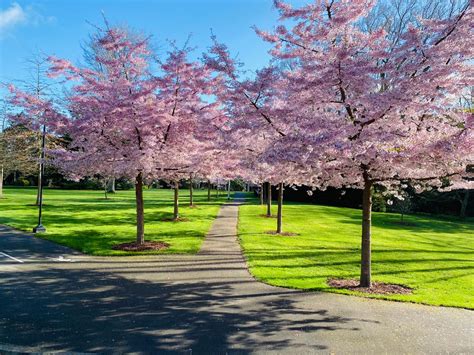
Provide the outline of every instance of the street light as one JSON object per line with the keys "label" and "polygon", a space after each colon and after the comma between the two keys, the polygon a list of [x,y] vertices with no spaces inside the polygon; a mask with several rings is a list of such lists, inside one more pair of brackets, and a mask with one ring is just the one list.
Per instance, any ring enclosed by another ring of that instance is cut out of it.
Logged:
{"label": "street light", "polygon": [[42,218],[43,196],[43,177],[44,171],[45,149],[45,142],[46,130],[46,126],[47,125],[43,124],[42,135],[41,151],[40,162],[40,170],[38,179],[39,195],[39,205],[38,222],[37,226],[33,228],[33,233],[42,233],[46,232],[46,228],[42,224]]}

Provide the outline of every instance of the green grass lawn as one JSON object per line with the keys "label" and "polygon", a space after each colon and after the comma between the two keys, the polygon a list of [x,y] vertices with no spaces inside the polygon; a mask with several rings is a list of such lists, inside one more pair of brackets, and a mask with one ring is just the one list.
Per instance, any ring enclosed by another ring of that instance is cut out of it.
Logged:
{"label": "green grass lawn", "polygon": [[300,234],[289,237],[265,234],[265,231],[276,229],[276,219],[260,217],[266,209],[253,199],[247,204],[241,207],[239,214],[239,236],[252,274],[258,279],[272,285],[311,290],[319,290],[435,305],[474,308],[474,223],[472,219],[463,222],[453,219],[418,216],[409,216],[405,219],[410,225],[401,225],[399,215],[386,213],[373,213],[372,249],[372,279],[376,281],[406,285],[414,289],[413,293],[409,295],[376,296],[331,288],[326,284],[327,278],[359,278],[361,211],[355,209],[299,204],[289,204],[284,207],[283,230]]}
{"label": "green grass lawn", "polygon": [[[127,252],[112,250],[112,246],[119,243],[134,241],[136,237],[134,191],[119,191],[115,194],[110,194],[107,201],[101,191],[79,190],[61,190],[45,189],[44,197],[43,223],[48,231],[40,237],[71,247],[87,254],[100,255],[126,255]],[[168,249],[161,251],[148,251],[139,254],[174,253],[196,253],[218,212],[220,205],[227,200],[222,192],[218,201],[213,191],[211,202],[207,202],[207,190],[194,190],[195,208],[188,208],[189,198],[188,190],[180,190],[180,215],[189,220],[180,222],[160,221],[165,218],[171,218],[173,209],[172,190],[163,189],[159,190],[144,190],[145,210],[145,239],[165,241],[171,245]],[[0,200],[0,223],[30,232],[37,222],[37,207],[35,206],[36,190],[31,188],[5,188],[4,198]]]}

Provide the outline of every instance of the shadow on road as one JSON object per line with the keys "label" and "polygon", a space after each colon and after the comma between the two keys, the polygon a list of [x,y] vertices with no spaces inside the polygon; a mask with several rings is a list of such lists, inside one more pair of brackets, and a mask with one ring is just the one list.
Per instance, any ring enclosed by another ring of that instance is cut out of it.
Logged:
{"label": "shadow on road", "polygon": [[[290,296],[275,298],[275,294],[282,295],[282,291],[240,294],[236,294],[231,281],[221,282],[201,282],[167,283],[135,280],[118,276],[114,273],[83,269],[44,268],[16,273],[0,273],[0,292],[2,296],[0,318],[0,343],[24,346],[39,346],[42,351],[61,350],[65,351],[122,352],[191,351],[195,353],[224,352],[232,349],[238,352],[249,352],[256,349],[276,350],[300,345],[297,338],[288,336],[288,331],[311,332],[324,332],[336,330],[343,326],[347,329],[350,319],[333,316],[323,309],[312,311],[299,308]],[[312,349],[325,349],[324,344],[313,344]]]}

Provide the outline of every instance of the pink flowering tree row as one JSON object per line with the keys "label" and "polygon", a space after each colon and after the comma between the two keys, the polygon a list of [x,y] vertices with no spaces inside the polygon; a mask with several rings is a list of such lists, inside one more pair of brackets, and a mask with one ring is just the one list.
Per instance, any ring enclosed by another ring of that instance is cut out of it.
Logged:
{"label": "pink flowering tree row", "polygon": [[[367,31],[361,28],[361,21],[370,14],[376,2],[367,0],[351,0],[329,1],[318,0],[297,10],[280,1],[275,1],[282,23],[272,32],[257,31],[258,35],[274,45],[270,52],[280,69],[278,77],[257,76],[253,81],[238,80],[236,66],[224,45],[216,43],[210,52],[215,55],[207,62],[227,79],[221,95],[238,122],[233,127],[244,132],[242,148],[257,147],[256,152],[252,157],[268,168],[263,175],[267,181],[310,186],[321,189],[328,187],[350,187],[363,189],[361,260],[360,286],[371,287],[371,200],[374,185],[379,185],[394,193],[405,183],[410,182],[420,190],[433,186],[443,189],[472,187],[472,173],[466,168],[474,162],[473,115],[454,105],[465,88],[473,85],[472,57],[474,53],[469,41],[472,36],[473,11],[470,2],[454,17],[441,20],[420,20],[421,26],[408,26],[395,45],[383,28]],[[263,135],[267,138],[262,145],[255,145]],[[281,221],[276,229],[281,233]]]}
{"label": "pink flowering tree row", "polygon": [[[212,83],[211,72],[204,65],[188,60],[190,50],[173,47],[165,60],[156,62],[154,55],[149,48],[148,39],[133,35],[121,28],[106,28],[93,38],[92,66],[79,67],[66,60],[52,57],[48,59],[51,64],[49,75],[61,78],[69,83],[70,89],[61,109],[51,107],[50,101],[37,99],[12,87],[13,102],[24,109],[25,117],[43,117],[50,131],[67,137],[69,142],[67,149],[53,152],[54,162],[66,173],[73,177],[89,176],[98,174],[103,176],[126,177],[135,181],[137,226],[137,244],[145,243],[144,222],[143,185],[147,179],[163,179],[173,181],[189,177],[197,171],[203,176],[211,175],[218,169],[216,161],[212,161],[212,149],[216,142],[212,128],[221,124],[222,118],[215,102],[206,102],[202,97],[211,94]],[[176,193],[174,214],[178,217]],[[159,67],[153,72],[152,66]]]}
{"label": "pink flowering tree row", "polygon": [[[368,29],[362,25],[376,5],[376,0],[315,0],[306,6],[295,8],[280,1],[274,1],[282,22],[272,31],[255,30],[260,37],[271,44],[272,64],[251,75],[243,71],[226,46],[213,37],[213,44],[200,63],[189,61],[189,50],[172,47],[167,59],[157,62],[146,39],[116,28],[106,28],[94,39],[93,66],[85,68],[51,57],[51,76],[61,76],[70,83],[71,89],[61,110],[49,102],[36,99],[13,89],[16,104],[43,118],[52,132],[69,136],[70,142],[68,149],[55,154],[57,164],[65,171],[80,176],[95,174],[129,177],[135,181],[137,209],[137,243],[144,242],[143,201],[142,188],[144,180],[158,178],[174,181],[199,178],[213,181],[238,177],[257,184],[278,185],[278,213],[276,233],[282,233],[282,206],[284,185],[307,185],[317,189],[349,187],[363,189],[363,198],[360,284],[371,287],[371,200],[374,186],[380,186],[395,195],[406,182],[421,190],[431,187],[446,189],[472,186],[473,174],[466,168],[474,163],[473,115],[454,104],[465,88],[473,85],[472,57],[474,53],[469,41],[472,36],[473,11],[470,2],[451,18],[420,20],[418,24],[401,29],[396,39],[381,26]],[[178,218],[178,188],[175,184],[175,218]]]}

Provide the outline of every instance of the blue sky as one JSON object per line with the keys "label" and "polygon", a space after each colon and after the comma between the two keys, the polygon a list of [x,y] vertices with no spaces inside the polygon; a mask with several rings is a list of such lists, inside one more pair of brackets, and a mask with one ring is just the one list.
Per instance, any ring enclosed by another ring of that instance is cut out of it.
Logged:
{"label": "blue sky", "polygon": [[[197,47],[195,55],[200,55],[210,44],[210,28],[217,35],[219,40],[227,44],[233,53],[238,55],[248,69],[256,69],[268,63],[268,45],[259,39],[250,27],[254,25],[264,29],[271,29],[276,23],[277,15],[271,0],[89,0],[64,0],[18,1],[0,0],[0,81],[7,82],[26,77],[26,59],[38,51],[71,60],[76,63],[82,61],[82,52],[81,45],[94,30],[90,23],[102,25],[102,10],[110,22],[117,25],[126,25],[152,36],[153,46],[163,53],[166,49],[167,39],[177,40],[178,44],[184,43],[189,34],[192,34],[191,44]],[[295,0],[291,3],[301,4],[305,1]]]}

